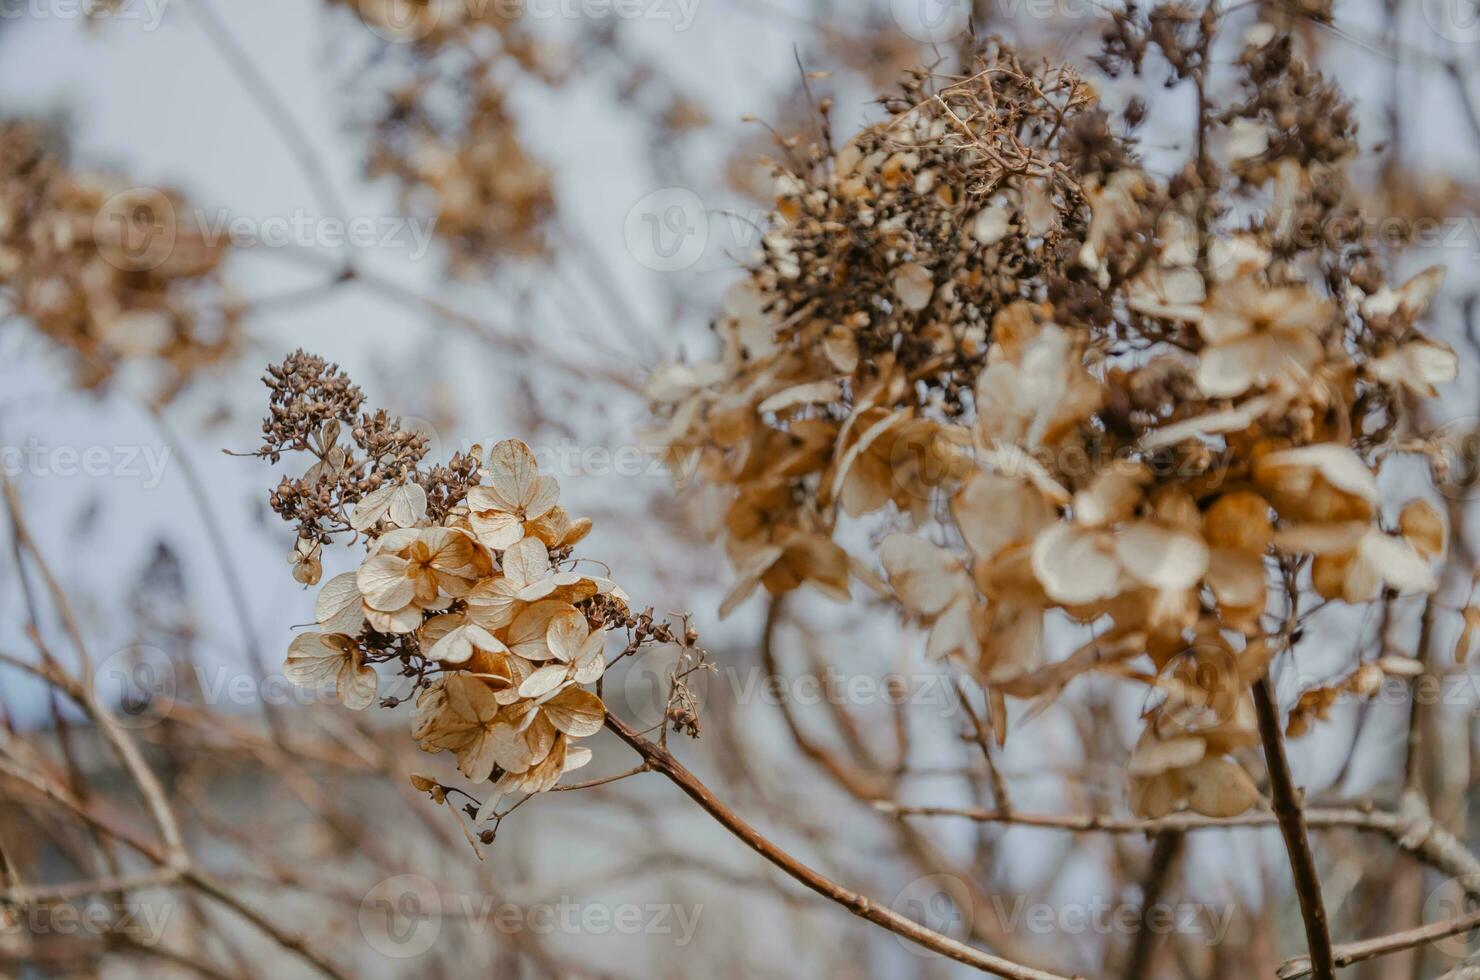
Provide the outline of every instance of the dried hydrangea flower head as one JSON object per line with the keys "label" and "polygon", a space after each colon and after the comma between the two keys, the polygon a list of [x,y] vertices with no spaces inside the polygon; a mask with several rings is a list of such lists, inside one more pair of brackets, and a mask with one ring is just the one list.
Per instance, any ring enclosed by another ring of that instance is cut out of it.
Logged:
{"label": "dried hydrangea flower head", "polygon": [[516,120],[506,107],[506,90],[514,77],[555,85],[562,81],[562,58],[527,31],[520,9],[504,4],[427,3],[422,0],[329,0],[330,6],[348,7],[383,41],[355,81],[384,76],[389,80],[365,126],[369,136],[367,175],[394,180],[400,205],[408,213],[433,218],[432,232],[447,248],[452,272],[468,275],[484,272],[504,259],[539,259],[546,255],[545,232],[555,212],[551,174],[521,143]]}
{"label": "dried hydrangea flower head", "polygon": [[[1350,605],[1433,590],[1444,524],[1428,504],[1410,501],[1396,527],[1386,526],[1376,473],[1417,423],[1411,408],[1457,374],[1455,353],[1419,329],[1442,270],[1390,286],[1343,189],[1356,145],[1351,115],[1333,87],[1293,56],[1288,38],[1257,32],[1238,62],[1244,95],[1206,117],[1210,148],[1169,180],[1142,169],[1126,126],[1098,107],[1093,90],[1066,69],[1029,62],[992,43],[970,73],[935,87],[925,75],[887,103],[892,115],[804,171],[778,173],[777,209],[759,261],[729,292],[715,327],[722,347],[714,361],[660,367],[647,388],[660,422],[651,437],[670,454],[698,454],[700,476],[731,494],[724,542],[739,577],[726,611],[761,583],[776,594],[806,583],[841,599],[854,576],[873,581],[870,556],[845,554],[833,538],[840,520],[873,514],[893,528],[878,556],[903,613],[929,628],[928,653],[955,661],[989,689],[1000,738],[1004,697],[1053,698],[1076,673],[1099,668],[1149,684],[1162,696],[1130,761],[1132,807],[1148,815],[1184,807],[1219,816],[1242,811],[1258,798],[1235,756],[1258,741],[1247,691],[1284,647],[1303,592]],[[1179,78],[1206,61],[1208,25],[1160,13],[1116,18],[1103,62],[1138,71],[1148,49],[1160,50]],[[1075,623],[1098,638],[1076,656],[1043,666],[1048,621]],[[1337,241],[1296,232],[1309,221],[1356,230]],[[1177,680],[1193,665],[1202,688]],[[897,528],[941,524],[926,536]],[[1149,673],[1126,662],[1146,656]]]}
{"label": "dried hydrangea flower head", "polygon": [[78,384],[90,390],[104,386],[126,365],[144,371],[155,401],[172,399],[202,368],[225,359],[236,347],[240,307],[223,288],[220,272],[225,247],[208,240],[203,230],[179,219],[188,212],[184,201],[172,192],[129,186],[115,176],[74,171],[51,145],[40,125],[24,120],[0,121],[0,171],[6,178],[0,191],[0,285],[5,288],[13,311],[72,354]]}
{"label": "dried hydrangea flower head", "polygon": [[536,259],[546,255],[545,231],[556,210],[550,171],[527,152],[519,140],[517,123],[506,107],[503,92],[483,67],[467,71],[455,86],[466,108],[456,118],[444,119],[428,108],[427,85],[412,86],[390,99],[394,107],[374,125],[367,175],[395,178],[402,208],[435,218],[434,233],[448,248],[453,272],[472,275],[505,258]]}
{"label": "dried hydrangea flower head", "polygon": [[542,793],[592,757],[579,742],[604,727],[606,707],[592,688],[605,674],[607,647],[622,635],[626,653],[647,642],[695,642],[630,611],[628,598],[610,578],[585,573],[570,554],[592,527],[588,519],[574,519],[558,504],[559,488],[525,443],[511,439],[438,467],[423,467],[426,445],[381,412],[362,413],[363,395],[336,366],[299,350],[267,373],[272,413],[264,423],[265,445],[255,454],[276,462],[287,452],[307,453],[316,459],[302,479],[285,478],[273,495],[273,508],[300,528],[295,572],[335,533],[352,533],[365,547],[360,567],[325,581],[314,604],[318,629],[293,639],[285,668],[287,678],[306,687],[333,686],[342,704],[360,710],[377,700],[380,664],[405,677],[411,692],[381,700],[387,706],[414,700],[412,735],[425,752],[452,752],[460,772],[473,783],[493,783],[476,816],[488,818],[506,793]]}

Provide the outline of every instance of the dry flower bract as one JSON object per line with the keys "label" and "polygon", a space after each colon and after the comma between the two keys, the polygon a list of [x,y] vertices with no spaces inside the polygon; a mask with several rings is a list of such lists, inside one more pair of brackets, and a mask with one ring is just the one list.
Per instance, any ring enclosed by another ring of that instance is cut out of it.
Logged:
{"label": "dry flower bract", "polygon": [[20,119],[0,122],[0,285],[13,311],[71,353],[78,384],[90,390],[105,385],[124,367],[137,369],[152,401],[169,401],[203,368],[221,361],[236,348],[240,305],[225,289],[219,269],[226,249],[184,216],[190,213],[184,200],[171,191],[129,185],[118,176],[74,170],[38,124]]}
{"label": "dry flower bract", "polygon": [[580,572],[570,550],[590,529],[590,520],[571,518],[559,505],[556,479],[540,473],[535,456],[525,443],[510,439],[439,466],[422,467],[426,444],[383,413],[361,413],[363,395],[336,366],[300,351],[268,371],[272,413],[264,423],[265,443],[256,453],[275,462],[286,452],[306,452],[316,459],[302,478],[285,478],[272,495],[272,508],[298,528],[290,557],[299,582],[317,583],[321,545],[339,535],[351,535],[365,545],[359,569],[330,578],[319,590],[314,611],[320,629],[294,638],[284,671],[289,680],[304,687],[333,687],[343,705],[360,710],[375,702],[380,674],[396,674],[412,691],[383,699],[387,706],[413,699],[412,734],[424,751],[454,753],[459,771],[474,783],[493,782],[479,815],[489,817],[505,793],[542,793],[592,757],[578,742],[603,728],[606,707],[592,688],[605,674],[608,643],[622,633],[629,651],[644,642],[678,642],[671,629],[653,624],[651,611],[633,616],[627,596],[610,579]]}
{"label": "dry flower bract", "polygon": [[[1432,561],[1443,551],[1443,521],[1429,504],[1409,502],[1396,531],[1386,527],[1376,477],[1418,401],[1457,374],[1455,354],[1419,328],[1442,275],[1434,269],[1392,288],[1369,241],[1345,242],[1338,258],[1289,233],[1290,217],[1330,224],[1353,206],[1339,193],[1354,146],[1350,115],[1332,87],[1291,55],[1288,38],[1269,33],[1247,46],[1239,64],[1247,94],[1208,122],[1230,132],[1226,159],[1207,153],[1169,180],[1140,168],[1130,123],[1118,123],[1070,69],[1024,58],[992,41],[961,77],[916,74],[886,103],[890,118],[855,135],[836,151],[809,144],[776,168],[776,207],[758,259],[724,299],[714,360],[659,367],[647,387],[658,421],[649,437],[671,457],[696,455],[700,477],[730,494],[723,538],[738,578],[723,613],[760,585],[777,594],[805,585],[840,599],[868,556],[845,554],[833,538],[841,523],[865,518],[890,528],[878,555],[905,615],[929,627],[927,648],[1000,692],[1051,697],[1073,673],[1098,668],[1137,678],[1166,694],[1129,761],[1132,807],[1151,817],[1184,807],[1219,817],[1247,810],[1258,796],[1235,755],[1259,743],[1247,688],[1260,677],[1282,621],[1272,581],[1305,582],[1324,598],[1355,604],[1436,589]],[[1129,654],[1069,659],[1043,681],[1043,638],[1050,618],[1089,628],[1106,651],[1135,640]],[[1140,31],[1184,68],[1197,52],[1129,15],[1117,21],[1125,44]],[[1192,661],[1214,690],[1172,683]],[[1151,673],[1122,666],[1137,653],[1152,661]],[[1124,67],[1113,43],[1106,67]]]}

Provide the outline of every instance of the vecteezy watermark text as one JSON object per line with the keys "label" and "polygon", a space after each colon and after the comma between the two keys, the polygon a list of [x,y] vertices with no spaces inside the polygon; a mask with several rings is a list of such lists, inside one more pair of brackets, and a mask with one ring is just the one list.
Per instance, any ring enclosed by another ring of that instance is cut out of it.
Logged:
{"label": "vecteezy watermark text", "polygon": [[0,0],[0,20],[32,19],[37,20],[73,20],[86,17],[96,20],[136,23],[145,31],[153,31],[158,27],[170,0]]}
{"label": "vecteezy watermark text", "polygon": [[174,912],[174,904],[168,901],[152,902],[140,901],[106,902],[100,900],[83,902],[63,901],[32,902],[0,908],[0,938],[18,934],[34,937],[62,936],[67,937],[117,935],[126,936],[145,946],[153,946],[161,940]]}
{"label": "vecteezy watermark text", "polygon": [[362,899],[358,917],[360,930],[370,948],[388,958],[405,959],[423,954],[435,945],[447,921],[457,922],[473,936],[532,934],[537,935],[604,936],[609,935],[669,937],[677,949],[690,945],[699,927],[704,905],[660,902],[584,902],[562,895],[558,900],[518,903],[483,894],[443,895],[431,880],[419,875],[404,874],[381,880]]}
{"label": "vecteezy watermark text", "polygon": [[170,457],[171,447],[143,445],[49,445],[33,437],[18,445],[0,445],[0,470],[8,477],[107,478],[136,481],[146,490],[152,490],[160,484]]}

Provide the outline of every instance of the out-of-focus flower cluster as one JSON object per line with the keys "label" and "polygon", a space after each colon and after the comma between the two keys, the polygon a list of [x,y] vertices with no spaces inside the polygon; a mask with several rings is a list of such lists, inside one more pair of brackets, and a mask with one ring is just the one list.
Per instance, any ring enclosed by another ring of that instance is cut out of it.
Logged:
{"label": "out-of-focus flower cluster", "polygon": [[454,271],[468,275],[500,258],[538,258],[545,254],[546,225],[556,209],[549,169],[529,155],[520,142],[516,123],[505,107],[503,90],[480,68],[460,79],[467,112],[446,125],[437,119],[424,92],[410,89],[394,96],[395,107],[377,122],[371,142],[368,172],[370,177],[391,176],[398,182],[401,207],[435,218],[434,233],[447,245]]}
{"label": "out-of-focus flower cluster", "polygon": [[[1253,782],[1232,756],[1259,741],[1247,688],[1290,641],[1287,625],[1304,593],[1349,605],[1432,590],[1446,535],[1440,513],[1420,499],[1387,516],[1375,475],[1389,456],[1415,447],[1416,405],[1457,374],[1456,354],[1419,329],[1443,270],[1392,283],[1352,212],[1345,171],[1357,152],[1353,123],[1336,90],[1294,57],[1289,38],[1261,26],[1240,55],[1243,93],[1224,108],[1208,107],[1197,157],[1167,179],[1140,167],[1132,134],[1144,110],[1134,101],[1119,118],[1101,109],[1091,88],[1066,69],[1028,62],[993,44],[967,74],[934,87],[924,75],[887,104],[892,114],[833,153],[815,146],[810,170],[780,173],[776,212],[759,261],[726,295],[716,360],[663,366],[648,383],[660,422],[652,438],[670,454],[699,454],[701,477],[729,492],[724,542],[739,577],[726,611],[760,584],[776,595],[809,583],[828,596],[846,597],[852,577],[878,584],[869,556],[847,555],[834,538],[842,517],[883,516],[879,558],[903,610],[929,628],[928,652],[957,662],[989,689],[999,738],[1005,736],[1004,697],[1052,698],[1074,674],[1097,668],[1144,681],[1160,694],[1130,763],[1133,808],[1153,817],[1183,806],[1214,816],[1242,812],[1258,799]],[[1206,62],[1210,26],[1157,13],[1115,21],[1107,65],[1139,69],[1147,48],[1160,49],[1179,76]],[[1044,667],[1044,637],[1055,619],[1093,639],[1075,655]]]}
{"label": "out-of-focus flower cluster", "polygon": [[316,460],[302,478],[284,480],[273,494],[273,508],[299,527],[298,545],[291,556],[299,582],[318,583],[321,542],[334,533],[352,533],[366,545],[359,569],[328,579],[315,602],[318,629],[295,637],[284,669],[290,681],[308,687],[333,686],[344,705],[361,710],[377,699],[380,663],[396,670],[410,692],[381,699],[386,706],[414,699],[413,736],[425,752],[453,752],[460,772],[474,783],[494,782],[478,817],[489,817],[504,793],[540,793],[589,760],[591,752],[576,743],[604,726],[605,706],[591,687],[604,676],[609,636],[625,635],[627,653],[648,642],[694,643],[646,614],[632,615],[627,597],[610,578],[585,572],[571,550],[590,531],[591,520],[572,518],[559,504],[559,485],[541,472],[529,447],[516,439],[498,443],[484,458],[478,449],[443,466],[421,467],[426,445],[380,412],[356,416],[364,397],[337,367],[300,351],[268,371],[271,407],[260,455],[276,462],[284,452],[306,452]]}
{"label": "out-of-focus flower cluster", "polygon": [[502,4],[428,3],[411,0],[330,0],[331,5],[348,7],[388,43],[376,52],[373,66],[391,79],[369,121],[368,176],[389,176],[397,183],[399,204],[409,212],[434,218],[434,234],[447,246],[452,270],[462,274],[475,274],[506,258],[539,258],[546,253],[546,228],[556,209],[549,170],[525,149],[504,94],[512,78],[523,77],[554,85],[560,80],[559,55],[530,36],[517,12]]}
{"label": "out-of-focus flower cluster", "polygon": [[134,187],[112,175],[74,171],[40,125],[26,120],[0,121],[0,284],[10,310],[72,353],[78,385],[92,390],[104,385],[125,365],[147,372],[143,380],[159,402],[173,397],[202,368],[228,356],[235,347],[240,306],[223,287],[220,270],[225,246],[208,241],[202,231],[177,218],[185,212],[185,202],[173,192]]}

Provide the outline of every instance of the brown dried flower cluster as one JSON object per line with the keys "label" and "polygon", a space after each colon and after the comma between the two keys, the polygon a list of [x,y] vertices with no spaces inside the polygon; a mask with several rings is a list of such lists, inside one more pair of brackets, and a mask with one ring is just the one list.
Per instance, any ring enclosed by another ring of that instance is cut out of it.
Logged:
{"label": "brown dried flower cluster", "polygon": [[78,385],[92,390],[104,385],[125,365],[136,365],[150,372],[145,379],[158,402],[170,400],[202,368],[228,356],[235,347],[240,307],[223,288],[220,270],[225,248],[177,217],[185,212],[184,200],[172,192],[131,186],[113,175],[74,171],[38,124],[23,120],[0,121],[0,277],[10,309],[72,353]]}
{"label": "brown dried flower cluster", "polygon": [[394,110],[377,123],[372,141],[368,174],[373,177],[388,175],[398,180],[401,207],[435,217],[434,233],[448,246],[454,271],[467,275],[500,258],[537,258],[546,254],[545,231],[556,209],[549,170],[528,154],[519,140],[516,122],[505,107],[503,92],[482,68],[461,80],[467,102],[466,113],[447,127],[420,109],[422,98],[405,101],[408,111]]}
{"label": "brown dried flower cluster", "polygon": [[[663,425],[654,437],[672,454],[700,453],[702,477],[731,491],[724,541],[739,576],[726,611],[760,584],[779,594],[808,582],[828,596],[846,597],[851,577],[877,582],[864,558],[847,555],[833,538],[842,518],[882,512],[930,533],[897,530],[882,541],[879,558],[903,610],[929,627],[928,653],[960,663],[990,691],[998,737],[1005,737],[1004,697],[1052,698],[1074,674],[1097,668],[1144,681],[1161,694],[1130,762],[1133,808],[1154,817],[1184,806],[1219,817],[1247,810],[1258,794],[1234,755],[1260,741],[1247,689],[1283,647],[1303,592],[1352,605],[1436,588],[1430,563],[1444,548],[1443,519],[1427,501],[1411,500],[1389,526],[1375,474],[1390,455],[1409,450],[1414,405],[1457,374],[1455,353],[1419,330],[1443,270],[1391,286],[1352,212],[1343,171],[1354,155],[1354,129],[1333,88],[1293,56],[1288,39],[1263,26],[1251,34],[1240,61],[1247,99],[1205,114],[1197,158],[1168,180],[1142,169],[1128,133],[1143,112],[1134,102],[1121,126],[1069,70],[1029,63],[993,44],[971,72],[936,89],[923,77],[890,105],[890,120],[859,133],[834,155],[814,146],[810,170],[780,174],[776,214],[759,263],[727,294],[716,361],[662,367],[648,384]],[[1204,62],[1211,23],[1161,14],[1116,21],[1113,47],[1137,70],[1148,49],[1160,50],[1179,78]],[[1077,655],[1043,667],[1044,632],[1056,619],[1095,636]],[[1155,667],[1149,674],[1127,664],[1145,654]]]}
{"label": "brown dried flower cluster", "polygon": [[[531,449],[516,439],[498,443],[484,460],[479,449],[445,467],[419,468],[427,447],[380,412],[353,420],[364,397],[335,366],[299,351],[268,371],[272,415],[263,423],[268,439],[258,454],[276,461],[284,451],[307,451],[317,459],[304,478],[284,481],[273,495],[273,508],[301,525],[295,575],[306,584],[318,581],[319,544],[334,530],[362,535],[367,551],[358,570],[333,577],[320,590],[315,608],[319,630],[297,636],[290,647],[285,674],[302,687],[334,686],[342,703],[359,710],[372,704],[379,688],[375,664],[394,664],[414,688],[409,697],[387,698],[387,705],[414,698],[413,736],[426,752],[454,752],[460,772],[474,783],[495,781],[477,816],[488,818],[506,792],[540,793],[589,760],[591,751],[575,743],[603,728],[606,707],[590,688],[604,676],[607,639],[617,628],[629,630],[628,645],[675,641],[672,632],[652,627],[651,615],[631,616],[627,596],[608,578],[579,571],[570,551],[591,529],[590,519],[572,519],[560,505],[557,481],[540,473]],[[338,438],[353,423],[349,445]]]}
{"label": "brown dried flower cluster", "polygon": [[368,176],[394,178],[401,208],[435,219],[434,234],[448,246],[452,270],[460,274],[475,274],[505,258],[538,258],[546,255],[546,227],[556,211],[549,169],[528,153],[519,137],[517,123],[506,107],[506,91],[511,75],[557,83],[556,59],[525,30],[520,19],[500,4],[430,4],[413,0],[330,0],[331,5],[346,5],[385,39],[405,38],[407,43],[388,43],[376,59],[397,61],[396,83],[382,97],[369,127]]}

